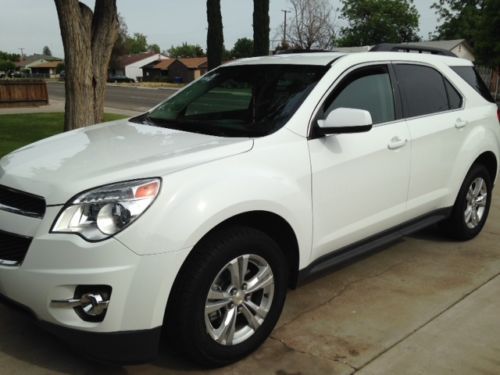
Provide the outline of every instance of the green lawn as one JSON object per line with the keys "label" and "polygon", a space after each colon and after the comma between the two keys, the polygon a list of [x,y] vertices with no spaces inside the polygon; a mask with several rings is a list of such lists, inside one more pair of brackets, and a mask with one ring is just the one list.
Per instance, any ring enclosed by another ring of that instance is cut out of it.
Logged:
{"label": "green lawn", "polygon": [[[63,131],[64,117],[64,113],[35,113],[33,114],[22,114],[0,115],[0,157],[1,157],[12,151],[25,145],[56,134]],[[109,121],[124,118],[124,116],[113,114],[105,114],[105,121]]]}

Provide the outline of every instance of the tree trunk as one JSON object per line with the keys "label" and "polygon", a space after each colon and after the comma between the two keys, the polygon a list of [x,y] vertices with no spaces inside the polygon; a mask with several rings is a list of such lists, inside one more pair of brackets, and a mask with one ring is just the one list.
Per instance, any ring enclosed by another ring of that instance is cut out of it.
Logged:
{"label": "tree trunk", "polygon": [[269,5],[269,0],[254,0],[253,24],[254,42],[254,49],[253,56],[264,56],[269,55],[270,42],[269,39],[270,30]]}
{"label": "tree trunk", "polygon": [[208,22],[207,41],[207,49],[208,69],[211,70],[222,64],[222,59],[224,46],[222,17],[221,13],[220,0],[207,0],[207,18]]}
{"label": "tree trunk", "polygon": [[104,99],[106,84],[107,72],[113,46],[118,34],[118,25],[116,0],[96,0],[94,12],[84,4],[76,0],[55,0],[65,54],[65,86],[66,92],[65,115],[65,122],[64,127],[65,131],[90,125],[103,121]]}

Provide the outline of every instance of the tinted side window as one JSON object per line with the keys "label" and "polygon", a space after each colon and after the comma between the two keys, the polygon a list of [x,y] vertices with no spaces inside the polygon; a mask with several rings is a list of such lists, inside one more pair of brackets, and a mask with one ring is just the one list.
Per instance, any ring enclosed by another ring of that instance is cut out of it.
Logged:
{"label": "tinted side window", "polygon": [[434,113],[448,110],[448,98],[443,79],[440,73],[429,67],[417,65],[405,64],[397,64],[394,66],[397,75],[402,96],[404,113],[405,117],[411,117]]}
{"label": "tinted side window", "polygon": [[455,88],[445,79],[443,78],[445,83],[446,89],[448,95],[449,107],[451,109],[457,109],[461,107],[462,105],[462,98]]}
{"label": "tinted side window", "polygon": [[495,102],[489,91],[489,90],[476,70],[471,66],[456,66],[451,68],[481,95],[488,101],[495,103]]}
{"label": "tinted side window", "polygon": [[389,75],[387,71],[386,67],[371,67],[369,68],[364,68],[352,73],[343,80],[334,92],[332,96],[325,104],[325,117],[333,110],[339,107],[361,109],[366,110],[370,112],[374,124],[392,121],[395,119],[395,113],[393,92]]}

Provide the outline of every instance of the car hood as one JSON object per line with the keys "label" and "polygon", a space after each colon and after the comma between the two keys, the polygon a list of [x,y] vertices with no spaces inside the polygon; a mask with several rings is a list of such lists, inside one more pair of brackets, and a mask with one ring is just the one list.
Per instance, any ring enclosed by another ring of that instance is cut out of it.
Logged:
{"label": "car hood", "polygon": [[139,178],[163,176],[182,169],[249,151],[253,146],[253,140],[246,138],[226,138],[169,129],[133,123],[126,120],[121,120],[76,130],[51,137],[24,147],[0,159],[0,185],[6,186],[44,197],[48,205],[64,204],[72,197],[82,191],[105,184]]}

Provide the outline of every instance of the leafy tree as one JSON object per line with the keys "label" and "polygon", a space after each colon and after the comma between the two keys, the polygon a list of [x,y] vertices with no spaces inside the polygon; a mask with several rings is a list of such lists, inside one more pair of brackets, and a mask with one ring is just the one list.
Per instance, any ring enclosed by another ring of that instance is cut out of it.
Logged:
{"label": "leafy tree", "polygon": [[65,64],[63,63],[59,64],[58,64],[56,68],[56,73],[58,73],[58,74],[62,72],[63,71],[65,71]]}
{"label": "leafy tree", "polygon": [[172,46],[166,53],[171,57],[176,58],[183,58],[200,57],[205,56],[203,49],[198,45],[188,44],[185,42],[178,46]]}
{"label": "leafy tree", "polygon": [[498,30],[500,30],[500,2],[497,0],[440,0],[432,5],[439,17],[441,24],[436,28],[435,39],[466,39],[467,41],[475,51],[477,60],[481,63],[497,67],[500,63],[500,39],[498,36]]}
{"label": "leafy tree", "polygon": [[14,62],[7,60],[0,59],[0,71],[2,72],[6,72],[11,70],[15,70],[16,66]]}
{"label": "leafy tree", "polygon": [[269,47],[270,43],[269,38],[270,29],[269,4],[269,0],[254,0],[253,23],[253,34],[254,38],[253,49],[253,56],[264,56],[269,54]]}
{"label": "leafy tree", "polygon": [[16,62],[20,61],[20,55],[18,54],[9,53],[2,51],[0,51],[0,60]]}
{"label": "leafy tree", "polygon": [[43,55],[48,56],[52,56],[52,53],[49,47],[48,46],[44,46],[43,49]]}
{"label": "leafy tree", "polygon": [[54,0],[58,15],[60,28],[65,54],[65,69],[66,73],[65,86],[65,120],[64,129],[67,130],[82,127],[101,122],[103,118],[107,72],[113,46],[118,34],[118,18],[116,0],[96,0],[93,12],[87,5],[75,0]]}
{"label": "leafy tree", "polygon": [[148,51],[152,52],[159,53],[161,52],[160,48],[158,44],[149,44],[148,47]]}
{"label": "leafy tree", "polygon": [[287,33],[287,37],[286,44],[293,48],[306,50],[310,50],[314,48],[326,49],[331,47],[334,36],[332,17],[332,13],[333,9],[331,3],[327,0],[289,0],[292,8],[292,15]]}
{"label": "leafy tree", "polygon": [[222,63],[224,48],[223,29],[220,0],[207,0],[207,19],[208,23],[207,38],[207,46],[208,68],[210,70],[218,66]]}
{"label": "leafy tree", "polygon": [[475,42],[475,50],[478,61],[486,65],[494,67],[500,67],[500,40],[499,36],[500,24],[500,2],[497,0],[486,0],[483,9],[481,20],[478,27],[477,38]]}
{"label": "leafy tree", "polygon": [[250,57],[254,55],[254,43],[251,39],[247,38],[239,38],[235,43],[233,48],[230,52],[231,57],[234,58],[241,58]]}
{"label": "leafy tree", "polygon": [[356,46],[371,45],[385,42],[390,43],[410,42],[419,40],[418,32],[419,18],[419,14],[412,0],[344,0],[340,16],[348,21],[348,27],[341,28],[341,36],[337,43],[340,46]]}
{"label": "leafy tree", "polygon": [[436,27],[436,32],[435,39],[454,39],[465,38],[472,47],[475,47],[476,35],[480,22],[482,9],[484,6],[485,0],[440,0],[432,5],[431,8],[435,9],[437,15],[442,23]]}
{"label": "leafy tree", "polygon": [[140,33],[134,33],[133,36],[128,36],[125,43],[126,49],[129,55],[130,54],[137,54],[147,52],[148,48],[147,38],[144,34]]}
{"label": "leafy tree", "polygon": [[129,54],[127,47],[127,40],[129,37],[128,32],[128,28],[124,19],[121,15],[118,14],[118,22],[119,26],[117,39],[113,47],[111,57],[110,68],[115,69],[119,69],[119,57],[125,55]]}

